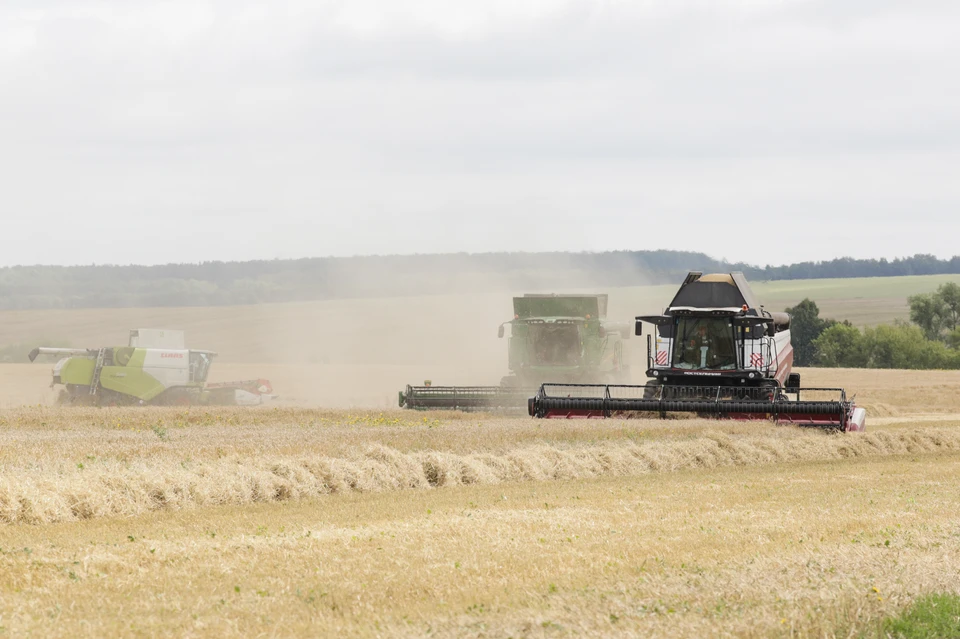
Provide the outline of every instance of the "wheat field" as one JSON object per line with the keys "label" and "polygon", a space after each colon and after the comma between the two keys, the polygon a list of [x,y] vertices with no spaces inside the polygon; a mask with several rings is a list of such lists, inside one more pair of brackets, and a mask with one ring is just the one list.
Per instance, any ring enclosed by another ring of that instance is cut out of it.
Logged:
{"label": "wheat field", "polygon": [[[868,412],[867,433],[841,435],[784,426],[698,419],[551,421],[477,413],[399,411],[395,394],[407,383],[494,384],[505,371],[506,344],[496,338],[496,325],[509,316],[509,296],[488,294],[395,300],[352,300],[224,309],[136,309],[1,313],[0,344],[62,337],[79,346],[124,343],[129,327],[185,328],[189,345],[221,351],[210,381],[269,377],[280,398],[255,408],[63,408],[53,405],[49,363],[0,363],[0,636],[278,637],[289,636],[436,637],[883,637],[883,620],[925,593],[960,590],[960,372],[800,369],[805,386],[843,386]],[[772,308],[813,295],[829,315],[871,323],[905,315],[905,289],[936,288],[937,278],[894,278],[899,281],[819,282],[756,285]],[[619,290],[611,299],[611,315],[620,320],[658,309],[673,286]],[[642,369],[644,339],[629,342],[634,363]]]}
{"label": "wheat field", "polygon": [[[18,406],[12,393],[0,421],[0,636],[337,636],[546,637],[601,636],[882,637],[882,620],[926,592],[960,591],[960,372],[801,370],[806,385],[844,385],[869,412],[867,433],[838,435],[766,423],[677,420],[541,421],[492,415],[315,407],[307,394],[257,408],[64,409],[49,405]],[[0,375],[27,388],[34,366],[6,365]],[[243,373],[244,365],[229,365],[224,374]]]}

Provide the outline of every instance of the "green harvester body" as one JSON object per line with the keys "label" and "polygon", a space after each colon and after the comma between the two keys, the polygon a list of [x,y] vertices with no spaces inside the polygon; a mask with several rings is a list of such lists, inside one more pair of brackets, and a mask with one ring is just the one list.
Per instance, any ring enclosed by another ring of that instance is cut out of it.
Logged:
{"label": "green harvester body", "polygon": [[631,333],[630,324],[612,323],[607,320],[607,294],[582,295],[530,294],[513,298],[514,318],[500,326],[499,336],[504,337],[505,326],[511,326],[508,341],[508,375],[502,378],[499,386],[408,386],[398,394],[400,407],[420,409],[497,410],[526,410],[527,402],[543,382],[590,383],[630,383],[630,373],[622,343]]}

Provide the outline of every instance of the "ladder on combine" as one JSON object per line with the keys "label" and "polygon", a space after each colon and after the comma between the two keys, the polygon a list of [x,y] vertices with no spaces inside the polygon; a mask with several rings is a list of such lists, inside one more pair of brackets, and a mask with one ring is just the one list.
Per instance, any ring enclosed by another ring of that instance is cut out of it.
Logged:
{"label": "ladder on combine", "polygon": [[98,352],[89,390],[89,395],[93,396],[97,394],[98,389],[101,376],[102,369],[104,365],[107,348],[100,348]]}

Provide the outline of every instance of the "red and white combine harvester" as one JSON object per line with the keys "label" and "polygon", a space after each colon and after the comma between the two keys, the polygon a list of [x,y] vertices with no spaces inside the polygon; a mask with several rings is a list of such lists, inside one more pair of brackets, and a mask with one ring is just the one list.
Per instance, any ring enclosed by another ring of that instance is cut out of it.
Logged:
{"label": "red and white combine harvester", "polygon": [[847,398],[843,388],[801,388],[799,374],[792,372],[793,352],[790,337],[790,315],[770,312],[759,305],[742,272],[709,275],[691,271],[663,315],[636,317],[635,334],[641,335],[644,321],[655,326],[655,335],[648,335],[647,375],[650,380],[646,385],[592,384],[543,384],[528,404],[529,415],[541,418],[617,418],[655,414],[664,417],[669,413],[686,412],[705,417],[745,420],[770,419],[778,422],[846,431],[863,431],[866,411]]}

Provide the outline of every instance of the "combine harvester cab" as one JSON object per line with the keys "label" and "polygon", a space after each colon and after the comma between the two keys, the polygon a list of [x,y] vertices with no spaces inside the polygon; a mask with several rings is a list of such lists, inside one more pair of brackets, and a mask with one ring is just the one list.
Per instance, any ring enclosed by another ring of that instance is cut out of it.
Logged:
{"label": "combine harvester cab", "polygon": [[417,409],[490,410],[525,411],[528,398],[547,380],[574,383],[625,383],[631,381],[622,341],[631,335],[630,325],[607,322],[607,294],[581,295],[529,294],[513,299],[514,318],[500,325],[497,336],[504,338],[506,325],[510,327],[508,342],[508,367],[510,372],[498,386],[434,386],[429,383],[419,386],[409,386],[399,393],[399,407]]}
{"label": "combine harvester cab", "polygon": [[259,404],[273,396],[270,381],[260,379],[207,385],[206,380],[216,352],[185,348],[182,331],[154,329],[131,330],[128,346],[82,349],[37,347],[29,354],[30,362],[42,355],[60,358],[54,366],[51,387],[62,386],[59,403],[73,405],[241,405]]}
{"label": "combine harvester cab", "polygon": [[742,273],[707,275],[691,271],[663,315],[636,317],[635,334],[641,336],[643,321],[655,326],[655,335],[648,335],[647,375],[650,380],[646,385],[545,383],[528,403],[529,415],[542,418],[627,417],[639,414],[695,413],[700,416],[746,420],[760,419],[846,431],[863,431],[866,412],[847,397],[843,388],[801,388],[799,374],[792,372],[793,352],[790,339],[790,317],[785,313],[771,313],[760,307]]}

